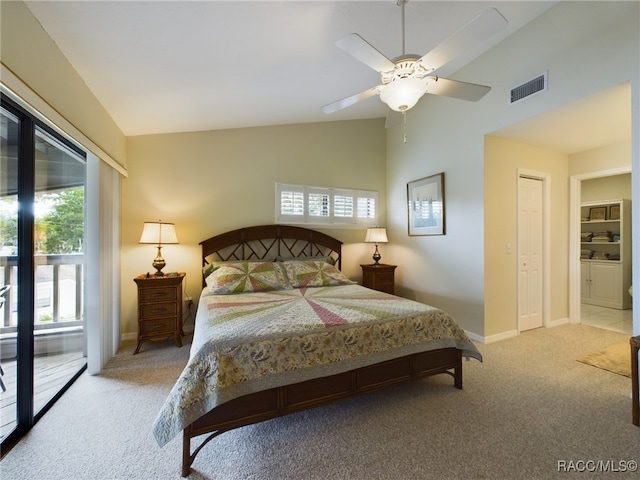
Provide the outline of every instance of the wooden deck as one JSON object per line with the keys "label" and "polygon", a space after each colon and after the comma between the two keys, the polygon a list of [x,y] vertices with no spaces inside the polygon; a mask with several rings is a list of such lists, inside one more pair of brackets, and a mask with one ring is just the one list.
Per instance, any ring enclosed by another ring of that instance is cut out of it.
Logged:
{"label": "wooden deck", "polygon": [[[34,362],[35,377],[34,382],[34,412],[38,412],[60,389],[66,383],[82,368],[86,361],[82,351],[36,356]],[[4,373],[2,379],[7,391],[0,391],[0,439],[4,439],[16,426],[16,394],[17,390],[16,375],[16,361],[5,361],[1,362]]]}

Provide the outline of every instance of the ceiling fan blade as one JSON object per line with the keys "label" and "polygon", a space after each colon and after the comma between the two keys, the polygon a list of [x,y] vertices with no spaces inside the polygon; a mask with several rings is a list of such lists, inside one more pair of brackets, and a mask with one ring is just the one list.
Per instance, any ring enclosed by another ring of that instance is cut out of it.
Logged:
{"label": "ceiling fan blade", "polygon": [[491,90],[491,87],[487,86],[464,82],[444,78],[430,77],[427,88],[427,93],[461,99],[475,102],[479,100]]}
{"label": "ceiling fan blade", "polygon": [[392,128],[400,124],[401,124],[403,115],[402,113],[391,109],[388,110],[385,122],[385,128],[387,129]]}
{"label": "ceiling fan blade", "polygon": [[322,111],[327,114],[333,113],[337,111],[352,105],[358,102],[366,99],[372,96],[379,94],[381,86],[376,86],[369,89],[359,93],[342,99],[322,107]]}
{"label": "ceiling fan blade", "polygon": [[437,69],[449,62],[459,55],[473,49],[476,45],[492,36],[507,25],[507,21],[497,9],[489,9],[472,20],[418,60],[427,70],[432,71]]}
{"label": "ceiling fan blade", "polygon": [[343,37],[334,43],[340,48],[371,68],[379,72],[386,72],[394,70],[395,64],[359,35],[355,33],[353,33]]}

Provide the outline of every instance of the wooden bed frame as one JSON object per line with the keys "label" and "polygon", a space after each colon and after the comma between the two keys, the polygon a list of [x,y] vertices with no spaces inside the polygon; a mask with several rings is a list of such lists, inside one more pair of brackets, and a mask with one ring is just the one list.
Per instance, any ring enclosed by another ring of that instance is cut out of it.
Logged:
{"label": "wooden bed frame", "polygon": [[[210,440],[227,431],[299,411],[320,406],[351,396],[442,373],[452,375],[456,389],[462,389],[462,352],[455,348],[446,348],[407,356],[342,373],[270,389],[240,397],[218,406],[189,425],[183,431],[182,477],[187,476],[198,453]],[[222,234],[201,242],[203,263],[213,260],[259,260],[274,261],[276,257],[297,257],[332,256],[336,261],[336,266],[341,267],[341,241],[322,233],[301,227],[278,225],[265,225],[244,228]],[[205,434],[210,434],[191,452],[191,442],[193,438]]]}

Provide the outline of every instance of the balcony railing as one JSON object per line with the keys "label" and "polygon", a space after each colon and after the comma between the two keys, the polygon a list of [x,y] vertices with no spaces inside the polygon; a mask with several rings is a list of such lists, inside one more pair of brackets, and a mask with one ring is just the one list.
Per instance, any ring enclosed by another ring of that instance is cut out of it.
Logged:
{"label": "balcony railing", "polygon": [[[61,255],[35,255],[36,273],[36,311],[34,329],[33,388],[33,412],[39,412],[86,363],[86,348],[83,312],[83,270],[84,254],[65,254]],[[0,256],[0,285],[10,285],[4,296],[4,305],[0,307],[0,359],[4,374],[2,378],[6,388],[0,392],[0,402],[2,409],[2,421],[0,425],[0,439],[4,440],[17,424],[18,412],[16,404],[20,388],[17,351],[18,319],[18,294],[19,288],[17,284],[18,256]]]}
{"label": "balcony railing", "polygon": [[[62,254],[58,255],[35,255],[36,273],[36,305],[35,334],[58,330],[82,327],[83,323],[83,308],[82,299],[84,254]],[[17,332],[17,301],[18,295],[17,274],[18,256],[0,256],[0,285],[10,285],[10,289],[5,295],[5,303],[1,310],[0,338],[6,338]]]}

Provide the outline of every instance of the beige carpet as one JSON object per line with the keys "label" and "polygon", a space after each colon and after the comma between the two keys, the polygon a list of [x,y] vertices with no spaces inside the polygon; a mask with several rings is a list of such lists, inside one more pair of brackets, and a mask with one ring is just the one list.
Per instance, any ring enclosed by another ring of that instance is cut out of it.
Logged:
{"label": "beige carpet", "polygon": [[[450,377],[442,375],[368,394],[227,432],[205,446],[196,459],[189,480],[624,480],[638,480],[637,471],[622,470],[619,462],[639,461],[640,429],[631,423],[631,379],[575,361],[588,353],[627,340],[629,336],[584,325],[567,324],[552,328],[539,328],[500,342],[477,345],[485,360],[464,362],[464,390],[456,390]],[[0,480],[180,480],[181,435],[160,449],[151,434],[152,423],[187,360],[190,344],[188,336],[180,349],[171,341],[146,344],[138,355],[132,355],[136,342],[127,342],[99,376],[83,374],[17,446],[0,461]],[[585,469],[599,460],[611,470],[569,470],[571,464]]]}
{"label": "beige carpet", "polygon": [[578,359],[578,361],[595,367],[631,378],[631,360],[630,343],[627,341],[611,345],[601,350],[596,351]]}

